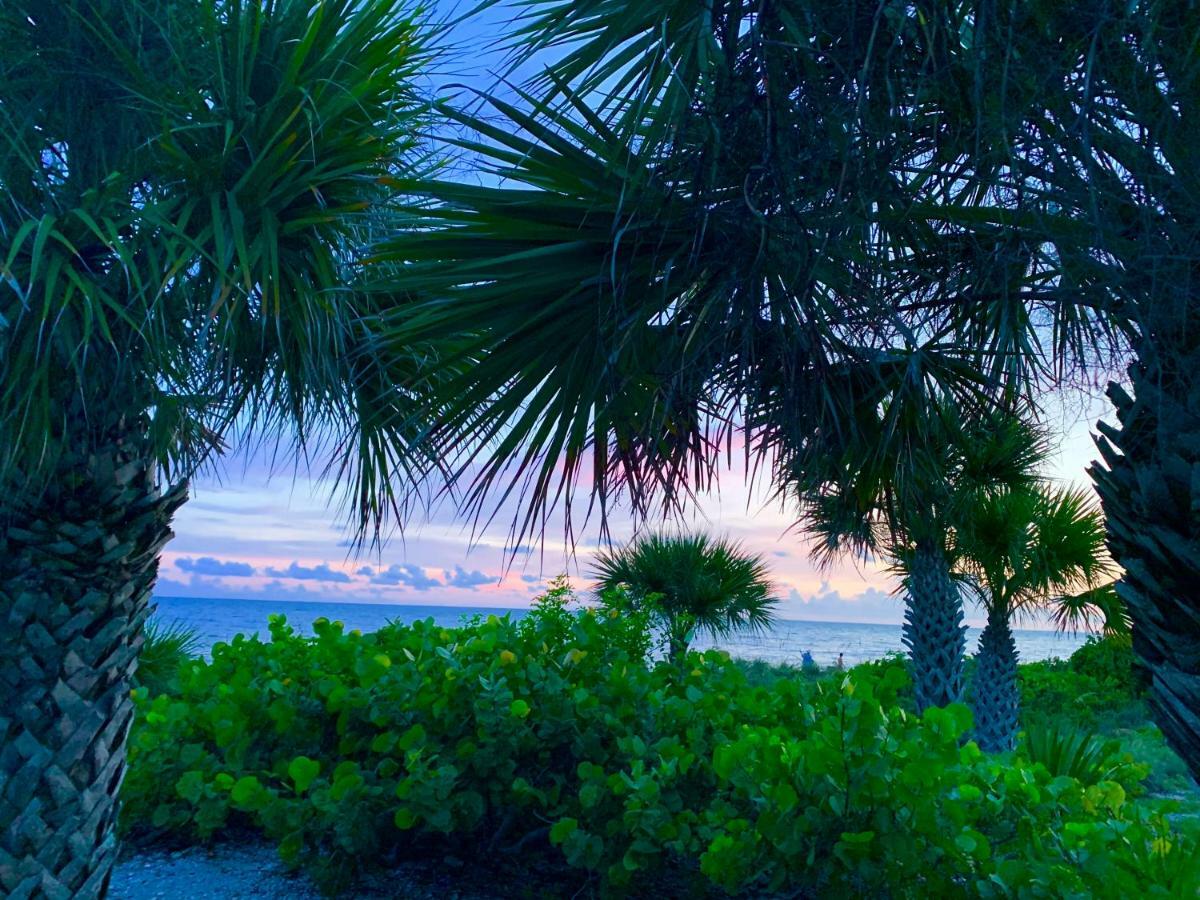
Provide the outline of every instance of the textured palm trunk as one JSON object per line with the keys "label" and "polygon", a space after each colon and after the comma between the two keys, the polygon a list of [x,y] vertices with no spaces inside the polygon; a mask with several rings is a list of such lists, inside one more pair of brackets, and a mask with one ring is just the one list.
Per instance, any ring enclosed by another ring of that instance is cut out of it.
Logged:
{"label": "textured palm trunk", "polygon": [[170,537],[169,520],[186,495],[182,485],[161,494],[140,442],[114,437],[86,456],[62,461],[46,491],[36,498],[19,498],[23,485],[0,485],[0,735],[0,897],[93,898],[104,896],[118,848],[114,831],[118,793],[124,776],[126,740],[132,716],[130,688],[161,549]]}
{"label": "textured palm trunk", "polygon": [[963,699],[963,667],[966,629],[960,592],[951,577],[948,561],[941,547],[932,541],[917,544],[907,582],[908,593],[903,629],[903,642],[909,651],[917,711],[958,702]]}
{"label": "textured palm trunk", "polygon": [[1018,654],[1006,610],[991,610],[980,638],[972,689],[976,741],[981,748],[990,752],[1000,752],[1014,749],[1018,729],[1019,697],[1017,678]]}
{"label": "textured palm trunk", "polygon": [[[1152,349],[1142,348],[1139,364],[1130,369],[1136,400],[1115,384],[1108,392],[1116,407],[1119,429],[1100,422],[1097,442],[1107,468],[1095,465],[1090,469],[1106,514],[1110,549],[1125,573],[1117,588],[1132,617],[1134,652],[1151,675],[1150,700],[1154,715],[1168,742],[1186,761],[1195,777],[1200,778],[1200,377],[1200,348],[1172,355],[1171,365],[1162,364]],[[1196,326],[1182,321],[1175,324],[1181,332]]]}

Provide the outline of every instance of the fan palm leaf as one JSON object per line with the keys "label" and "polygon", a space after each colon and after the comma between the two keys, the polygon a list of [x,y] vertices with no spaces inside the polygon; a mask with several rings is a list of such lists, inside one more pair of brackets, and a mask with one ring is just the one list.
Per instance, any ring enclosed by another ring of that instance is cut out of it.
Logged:
{"label": "fan palm leaf", "polygon": [[719,639],[740,632],[767,631],[773,622],[775,604],[768,569],[762,557],[745,552],[738,544],[700,534],[680,535],[657,533],[642,537],[619,549],[599,553],[594,561],[593,574],[599,590],[624,589],[636,607],[648,611],[667,636],[673,658],[683,654],[695,633],[706,633]]}
{"label": "fan palm leaf", "polygon": [[[8,437],[0,464],[33,476],[55,459],[56,411],[72,396],[94,408],[88,384],[99,365],[155,412],[155,453],[181,477],[196,469],[231,430],[251,424],[260,437],[290,437],[301,450],[323,443],[365,519],[397,511],[391,476],[398,465],[417,476],[415,451],[388,458],[378,447],[413,445],[409,416],[376,416],[367,406],[398,405],[420,379],[420,352],[393,353],[383,365],[370,332],[378,300],[352,289],[361,250],[390,215],[391,178],[421,164],[417,140],[428,109],[410,83],[429,58],[419,20],[405,4],[356,5],[348,0],[254,4],[206,2],[185,12],[156,3],[127,5],[82,1],[4,17],[9,45],[32,48],[23,61],[38,78],[18,78],[0,105],[6,124],[0,179],[8,195],[0,226],[9,238],[3,269],[7,290],[0,420]],[[83,149],[79,104],[55,101],[46,91],[89,90],[75,78],[103,79],[107,87],[87,115],[108,115],[99,147]],[[102,71],[79,73],[69,57],[105,58]],[[387,502],[362,505],[368,493]]]}

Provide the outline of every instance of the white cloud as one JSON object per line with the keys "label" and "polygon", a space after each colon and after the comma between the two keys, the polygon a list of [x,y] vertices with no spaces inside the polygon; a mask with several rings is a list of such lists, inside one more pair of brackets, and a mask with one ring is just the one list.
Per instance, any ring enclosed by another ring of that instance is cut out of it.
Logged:
{"label": "white cloud", "polygon": [[256,574],[254,567],[244,562],[229,560],[220,560],[210,556],[204,556],[195,559],[188,557],[179,558],[175,560],[175,566],[182,571],[200,575],[228,577],[250,577]]}
{"label": "white cloud", "polygon": [[497,582],[497,578],[486,575],[480,571],[476,570],[468,572],[461,566],[455,566],[453,573],[449,569],[445,573],[445,585],[451,587],[473,590],[478,587]]}

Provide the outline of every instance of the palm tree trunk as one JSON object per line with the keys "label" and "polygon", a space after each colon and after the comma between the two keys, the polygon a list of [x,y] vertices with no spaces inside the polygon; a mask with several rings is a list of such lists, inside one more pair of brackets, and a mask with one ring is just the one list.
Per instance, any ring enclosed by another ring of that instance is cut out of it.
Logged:
{"label": "palm tree trunk", "polygon": [[667,651],[669,660],[674,663],[680,663],[689,649],[688,634],[688,627],[678,619],[670,619],[667,628],[668,647]]}
{"label": "palm tree trunk", "polygon": [[[1157,722],[1167,740],[1189,766],[1194,776],[1200,779],[1200,474],[1200,348],[1172,355],[1172,365],[1162,364],[1154,350],[1144,347],[1130,372],[1136,400],[1114,383],[1107,391],[1115,406],[1120,429],[1099,422],[1098,446],[1107,468],[1095,463],[1090,470],[1106,514],[1110,549],[1125,573],[1117,588],[1132,617],[1134,652],[1151,676],[1150,703]],[[1185,333],[1192,326],[1180,320],[1175,327]]]}
{"label": "palm tree trunk", "polygon": [[917,544],[907,581],[908,592],[903,631],[903,643],[909,650],[917,711],[921,712],[932,706],[942,706],[963,700],[963,666],[966,630],[960,593],[951,577],[948,561],[942,548],[935,542],[924,541]]}
{"label": "palm tree trunk", "polygon": [[0,485],[0,731],[0,895],[9,898],[96,898],[104,895],[118,848],[114,831],[118,794],[125,771],[125,744],[132,716],[130,688],[161,549],[171,536],[170,517],[187,496],[183,484],[161,493],[155,485],[154,468],[138,438],[123,437],[119,428],[114,437],[84,455],[62,460],[46,490],[36,497],[21,497],[22,484]]}
{"label": "palm tree trunk", "polygon": [[981,749],[991,752],[1001,752],[1014,748],[1018,727],[1019,699],[1017,679],[1018,654],[1006,609],[991,609],[980,639],[972,688],[976,740]]}

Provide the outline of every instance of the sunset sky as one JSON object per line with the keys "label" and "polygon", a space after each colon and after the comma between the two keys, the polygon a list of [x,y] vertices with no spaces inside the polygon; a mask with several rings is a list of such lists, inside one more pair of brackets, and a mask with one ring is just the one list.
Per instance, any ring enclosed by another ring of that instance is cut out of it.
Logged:
{"label": "sunset sky", "polygon": [[[379,556],[349,557],[348,535],[329,502],[330,487],[308,473],[280,467],[273,475],[263,459],[236,453],[225,461],[218,474],[193,480],[191,499],[175,518],[175,537],[164,553],[157,594],[171,596],[520,607],[528,604],[549,577],[568,571],[583,587],[599,534],[595,524],[577,533],[574,555],[556,533],[547,533],[544,544],[524,547],[510,566],[505,540],[511,519],[501,512],[492,528],[473,537],[471,527],[448,506],[411,519]],[[764,505],[761,491],[753,494],[739,471],[722,476],[719,495],[704,497],[691,519],[673,526],[705,530],[735,538],[770,561],[784,618],[893,623],[901,620],[901,605],[891,594],[893,581],[876,569],[848,563],[820,572],[808,559],[805,536],[792,530],[792,511]],[[1088,432],[1096,415],[1108,413],[1103,401],[1085,409],[1075,400],[1065,412],[1055,400],[1046,423],[1064,436],[1049,476],[1086,484],[1085,467],[1095,455]],[[452,39],[468,50],[439,77],[443,83],[464,82],[486,89],[494,85],[499,53],[485,48],[504,29],[494,13],[491,21],[452,29]],[[614,542],[623,542],[634,532],[629,518],[618,513],[609,521]],[[449,13],[451,5],[440,2],[439,11]]]}
{"label": "sunset sky", "polygon": [[[329,506],[330,485],[306,473],[280,468],[273,474],[263,461],[235,454],[216,475],[195,480],[191,499],[177,515],[174,538],[165,551],[157,593],[172,596],[521,607],[527,605],[550,577],[565,572],[585,587],[591,556],[600,540],[595,522],[578,532],[573,555],[557,533],[548,532],[544,542],[522,547],[511,564],[506,539],[511,518],[502,511],[491,528],[473,537],[471,526],[448,505],[412,518],[380,554],[353,555],[337,509]],[[891,594],[894,583],[885,573],[849,562],[823,572],[809,561],[805,536],[791,529],[793,520],[787,511],[764,503],[762,492],[752,493],[740,471],[729,471],[721,478],[719,494],[704,497],[690,518],[669,526],[700,529],[734,538],[769,561],[781,600],[780,615],[786,618],[892,623],[901,621],[901,606]],[[1056,423],[1069,427],[1048,476],[1086,484],[1085,467],[1093,457],[1088,420],[1076,412],[1058,415]],[[633,535],[633,522],[619,511],[609,519],[613,540],[619,543]]]}

